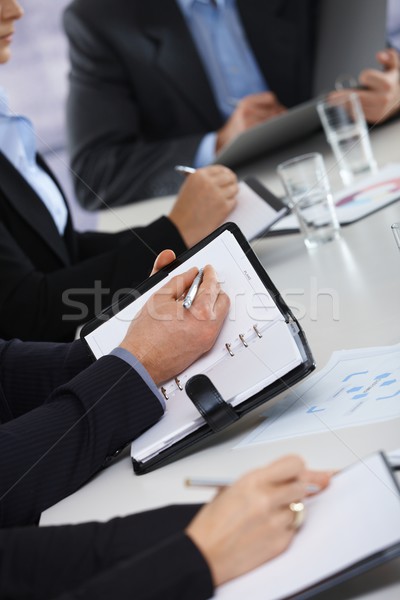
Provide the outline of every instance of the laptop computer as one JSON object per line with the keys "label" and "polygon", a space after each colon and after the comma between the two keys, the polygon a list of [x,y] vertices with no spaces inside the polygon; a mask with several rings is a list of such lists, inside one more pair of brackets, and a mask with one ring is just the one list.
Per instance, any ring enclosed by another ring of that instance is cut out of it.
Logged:
{"label": "laptop computer", "polygon": [[356,81],[361,70],[368,67],[377,68],[375,54],[386,46],[386,0],[321,0],[320,7],[313,84],[313,98],[290,109],[286,112],[240,134],[217,155],[215,162],[234,167],[310,134],[320,128],[320,122],[316,109],[319,96],[335,88],[337,77],[352,78]]}

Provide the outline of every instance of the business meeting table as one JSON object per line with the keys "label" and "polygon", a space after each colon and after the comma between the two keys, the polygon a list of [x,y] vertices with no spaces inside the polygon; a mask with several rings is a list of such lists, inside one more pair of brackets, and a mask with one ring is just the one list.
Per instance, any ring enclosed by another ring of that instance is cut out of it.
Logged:
{"label": "business meeting table", "polygon": [[[400,342],[400,254],[392,235],[391,224],[400,221],[400,202],[396,202],[369,216],[342,228],[341,238],[307,251],[300,233],[266,237],[255,241],[252,246],[269,275],[298,319],[305,332],[319,370],[326,364],[333,351],[341,349],[391,345]],[[113,517],[173,503],[187,503],[207,501],[213,494],[212,490],[184,487],[186,477],[237,477],[248,470],[288,453],[300,453],[311,467],[340,469],[377,450],[391,451],[400,447],[400,418],[333,430],[237,448],[238,444],[258,425],[267,404],[255,410],[226,431],[203,443],[178,460],[153,472],[140,476],[134,475],[128,450],[77,492],[46,511],[42,516],[41,525],[82,522],[89,520],[106,520]],[[400,598],[400,558],[316,596],[320,600],[346,599],[391,600]],[[276,166],[285,159],[311,151],[319,151],[324,154],[333,190],[340,188],[338,172],[322,133],[318,133],[307,139],[280,150],[237,171],[239,175],[251,174],[256,176],[275,193],[282,195],[283,191],[276,175]],[[98,222],[99,229],[111,231],[146,223],[166,212],[172,203],[172,198],[160,198],[101,213]],[[400,119],[371,130],[372,145],[379,166],[394,162],[400,163]],[[276,404],[282,396],[269,401]]]}

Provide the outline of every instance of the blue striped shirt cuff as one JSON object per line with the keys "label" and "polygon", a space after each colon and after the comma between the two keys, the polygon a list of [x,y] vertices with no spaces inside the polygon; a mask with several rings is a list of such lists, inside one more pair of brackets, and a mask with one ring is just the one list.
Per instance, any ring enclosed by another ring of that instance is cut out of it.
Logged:
{"label": "blue striped shirt cuff", "polygon": [[138,374],[143,380],[153,393],[158,399],[164,411],[165,411],[166,407],[165,400],[149,374],[145,368],[135,356],[124,348],[118,347],[111,351],[110,354],[119,358],[124,361],[132,367]]}

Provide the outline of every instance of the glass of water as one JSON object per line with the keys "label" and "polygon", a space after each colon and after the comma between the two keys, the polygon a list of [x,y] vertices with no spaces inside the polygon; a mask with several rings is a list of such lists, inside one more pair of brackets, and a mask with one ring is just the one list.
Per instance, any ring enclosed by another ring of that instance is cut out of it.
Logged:
{"label": "glass of water", "polygon": [[357,94],[353,92],[342,91],[342,92],[332,94],[318,103],[317,108],[327,139],[335,156],[343,183],[347,185],[353,182],[358,176],[373,173],[378,169],[372,151],[369,134],[363,111]]}
{"label": "glass of water", "polygon": [[335,239],[340,236],[340,227],[336,214],[329,182],[322,155],[317,152],[296,157],[278,165],[277,172],[284,186],[292,208],[298,219],[300,228],[303,234],[306,247],[310,249]]}

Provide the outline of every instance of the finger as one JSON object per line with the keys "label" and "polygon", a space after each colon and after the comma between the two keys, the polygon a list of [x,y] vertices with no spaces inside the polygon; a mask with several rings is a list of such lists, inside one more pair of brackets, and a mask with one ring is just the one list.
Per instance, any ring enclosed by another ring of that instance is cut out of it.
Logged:
{"label": "finger", "polygon": [[360,75],[359,80],[360,84],[368,88],[372,91],[381,91],[389,90],[392,84],[390,80],[388,80],[388,72],[383,72],[376,70],[364,70]]}
{"label": "finger", "polygon": [[176,256],[173,250],[167,249],[161,252],[157,257],[154,263],[153,268],[150,275],[153,275],[169,264],[175,260]]}
{"label": "finger", "polygon": [[221,289],[216,299],[214,306],[214,311],[216,320],[221,322],[221,327],[229,311],[230,305],[230,300],[228,295]]}
{"label": "finger", "polygon": [[301,476],[301,480],[305,482],[307,489],[307,495],[311,495],[317,493],[322,490],[326,488],[329,484],[331,479],[334,474],[334,471],[317,471],[305,470]]}
{"label": "finger", "polygon": [[293,455],[288,455],[277,460],[260,470],[263,477],[268,484],[272,483],[277,484],[291,481],[299,477],[305,469],[304,461],[299,456]]}
{"label": "finger", "polygon": [[387,69],[398,69],[400,66],[400,54],[396,50],[392,49],[388,49],[377,53],[377,59],[379,63],[383,65]]}
{"label": "finger", "polygon": [[[235,204],[236,202],[236,198],[239,192],[239,187],[237,183],[235,182],[223,188],[223,192],[225,196],[226,199],[230,201],[235,200]],[[231,206],[232,210],[233,206]]]}
{"label": "finger", "polygon": [[288,530],[294,535],[296,531],[294,526],[295,518],[294,512],[290,510],[289,506],[290,502],[286,505],[281,507],[275,512],[274,521],[274,525],[277,530],[283,531]]}
{"label": "finger", "polygon": [[237,181],[237,177],[235,173],[228,168],[223,166],[218,165],[214,170],[210,171],[210,176],[216,184],[221,186],[228,185]]}
{"label": "finger", "polygon": [[196,308],[200,309],[201,308],[208,307],[210,311],[214,311],[214,306],[219,293],[220,293],[220,285],[217,279],[216,273],[214,269],[211,265],[205,265],[203,272],[203,279],[200,286],[196,299]]}
{"label": "finger", "polygon": [[272,92],[262,92],[255,94],[251,94],[242,99],[239,104],[246,104],[256,106],[271,106],[280,104],[278,100],[276,95]]}
{"label": "finger", "polygon": [[223,165],[219,164],[214,164],[216,165],[211,165],[199,169],[196,171],[205,174],[207,174],[214,177],[223,174],[229,174],[233,176],[235,176],[232,170],[227,167]]}
{"label": "finger", "polygon": [[246,121],[250,121],[257,122],[261,121],[277,113],[282,111],[279,107],[252,107],[246,109],[243,114]]}
{"label": "finger", "polygon": [[299,479],[288,482],[282,482],[268,487],[268,493],[272,507],[287,507],[292,502],[300,501],[307,496],[307,484]]}
{"label": "finger", "polygon": [[172,278],[172,279],[159,290],[163,295],[169,295],[175,300],[181,297],[185,291],[189,288],[199,271],[198,267],[193,267],[186,272]]}
{"label": "finger", "polygon": [[270,490],[274,486],[278,486],[284,483],[289,483],[294,481],[298,481],[301,475],[305,470],[304,461],[298,456],[285,456],[275,461],[267,466],[260,469],[256,469],[248,474],[248,477],[252,478],[255,484],[264,488],[267,486]]}

